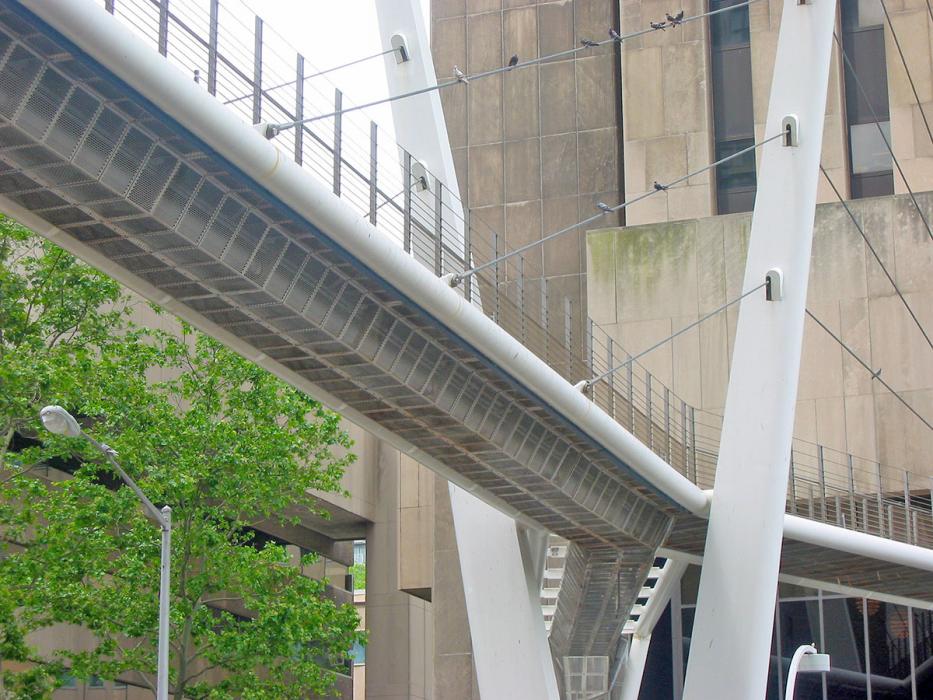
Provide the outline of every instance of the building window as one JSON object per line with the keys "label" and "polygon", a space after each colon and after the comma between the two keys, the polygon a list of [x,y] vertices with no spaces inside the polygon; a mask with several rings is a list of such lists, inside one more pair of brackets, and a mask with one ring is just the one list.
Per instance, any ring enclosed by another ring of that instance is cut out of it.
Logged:
{"label": "building window", "polygon": [[[754,145],[754,124],[750,51],[749,14],[748,6],[710,17],[711,75],[715,148],[715,159],[719,160]],[[729,161],[716,169],[717,206],[719,215],[753,210],[756,188],[755,153],[753,149],[744,155]],[[710,11],[739,4],[742,0],[710,0]]]}
{"label": "building window", "polygon": [[890,142],[889,105],[884,44],[883,13],[876,0],[841,0],[842,45],[848,60],[845,71],[846,110],[849,141],[851,196],[855,198],[893,194],[892,158],[884,139]]}

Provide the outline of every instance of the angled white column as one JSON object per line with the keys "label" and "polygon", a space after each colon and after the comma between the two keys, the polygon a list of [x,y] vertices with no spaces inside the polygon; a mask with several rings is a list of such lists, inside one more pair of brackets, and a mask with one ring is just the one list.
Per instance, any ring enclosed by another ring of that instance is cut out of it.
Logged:
{"label": "angled white column", "polygon": [[780,133],[785,115],[796,115],[799,120],[799,146],[787,147],[779,139],[763,146],[743,290],[762,284],[769,269],[780,268],[784,277],[783,301],[766,301],[764,291],[747,297],[741,304],[699,593],[684,692],[684,700],[759,700],[765,697],[800,360],[823,127],[836,0],[810,0],[809,5],[785,0],[764,137]]}
{"label": "angled white column", "polygon": [[[449,491],[480,698],[524,700],[558,700],[559,694],[540,606],[540,577],[533,574],[541,565],[538,536],[530,531],[521,543],[515,521],[462,489],[450,484]],[[446,185],[444,201],[453,211],[462,213],[458,200],[459,189],[439,94],[435,91],[391,103],[397,141]],[[392,48],[392,35],[401,34],[407,43],[410,60],[399,65],[393,53],[386,56],[385,65],[390,94],[397,95],[437,83],[424,20],[417,0],[395,0],[375,2],[384,48]],[[454,228],[461,237],[446,244],[462,251],[462,221],[454,220]],[[429,199],[432,193],[414,193]]]}
{"label": "angled white column", "polygon": [[620,679],[618,700],[637,700],[641,685],[652,635],[654,628],[670,601],[675,588],[679,588],[682,577],[687,567],[687,561],[669,559],[653,590],[633,632],[627,657],[619,673]]}

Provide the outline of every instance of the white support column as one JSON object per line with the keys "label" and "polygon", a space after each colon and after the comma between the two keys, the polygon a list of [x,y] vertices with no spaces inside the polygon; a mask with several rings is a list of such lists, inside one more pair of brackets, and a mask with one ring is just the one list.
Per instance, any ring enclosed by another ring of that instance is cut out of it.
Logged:
{"label": "white support column", "polygon": [[836,0],[809,0],[808,4],[785,0],[783,10],[765,136],[780,133],[784,116],[797,115],[799,122],[799,146],[787,147],[779,140],[768,143],[762,150],[744,285],[748,290],[762,283],[769,268],[779,268],[783,273],[783,301],[766,301],[764,292],[747,297],[741,304],[716,477],[684,694],[685,700],[759,700],[765,696],[798,378],[833,27]]}
{"label": "white support column", "polygon": [[651,593],[645,608],[640,617],[633,633],[627,658],[619,672],[621,677],[619,700],[637,700],[642,680],[653,631],[656,624],[670,601],[675,589],[679,590],[680,583],[687,566],[687,561],[669,559]]}
{"label": "white support column", "polygon": [[[533,555],[534,543],[528,540],[529,567],[525,566],[515,521],[463,490],[450,484],[450,497],[480,697],[538,700],[558,700],[558,689],[540,606],[538,579],[534,594],[526,576],[540,564]],[[397,141],[445,184],[448,192],[460,193],[439,94],[434,91],[392,103]],[[419,3],[415,0],[376,1],[376,6],[384,48],[392,48],[392,36],[402,34],[411,60],[398,64],[393,53],[386,56],[385,65],[390,94],[396,95],[437,83],[427,34]],[[461,235],[460,240],[446,240],[445,244],[462,251],[462,223],[455,219],[453,228]],[[445,203],[458,212],[459,204],[445,193]]]}
{"label": "white support column", "polygon": [[558,689],[538,599],[531,600],[516,525],[513,520],[465,491],[451,484],[450,494],[453,517],[480,697],[485,699],[506,698],[514,700],[559,700]]}

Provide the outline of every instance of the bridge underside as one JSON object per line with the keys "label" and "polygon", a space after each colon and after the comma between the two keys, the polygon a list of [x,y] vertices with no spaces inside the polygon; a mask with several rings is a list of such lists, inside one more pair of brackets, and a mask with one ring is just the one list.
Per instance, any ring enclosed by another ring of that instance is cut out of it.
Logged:
{"label": "bridge underside", "polygon": [[340,248],[332,238],[292,212],[199,141],[24,10],[0,12],[0,194],[106,258],[116,268],[146,282],[347,405],[438,460],[543,527],[586,547],[658,546],[666,536],[675,509],[604,450],[544,407],[541,401]]}

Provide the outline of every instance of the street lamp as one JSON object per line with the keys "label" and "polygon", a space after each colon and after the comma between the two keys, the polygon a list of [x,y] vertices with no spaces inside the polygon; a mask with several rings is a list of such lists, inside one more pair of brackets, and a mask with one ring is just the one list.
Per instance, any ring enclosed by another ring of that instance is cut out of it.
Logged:
{"label": "street lamp", "polygon": [[793,700],[796,680],[797,672],[828,672],[830,668],[830,655],[819,653],[813,644],[804,644],[797,648],[790,663],[786,687],[785,700]]}
{"label": "street lamp", "polygon": [[168,700],[169,624],[170,545],[171,541],[171,508],[167,505],[160,510],[148,499],[139,487],[122,468],[115,458],[116,452],[109,446],[96,440],[84,432],[76,420],[70,413],[60,406],[53,405],[44,407],[40,412],[40,417],[44,427],[52,433],[69,437],[83,437],[103,454],[126,485],[131,488],[143,504],[145,508],[159,523],[162,534],[159,611],[157,678],[157,700]]}

